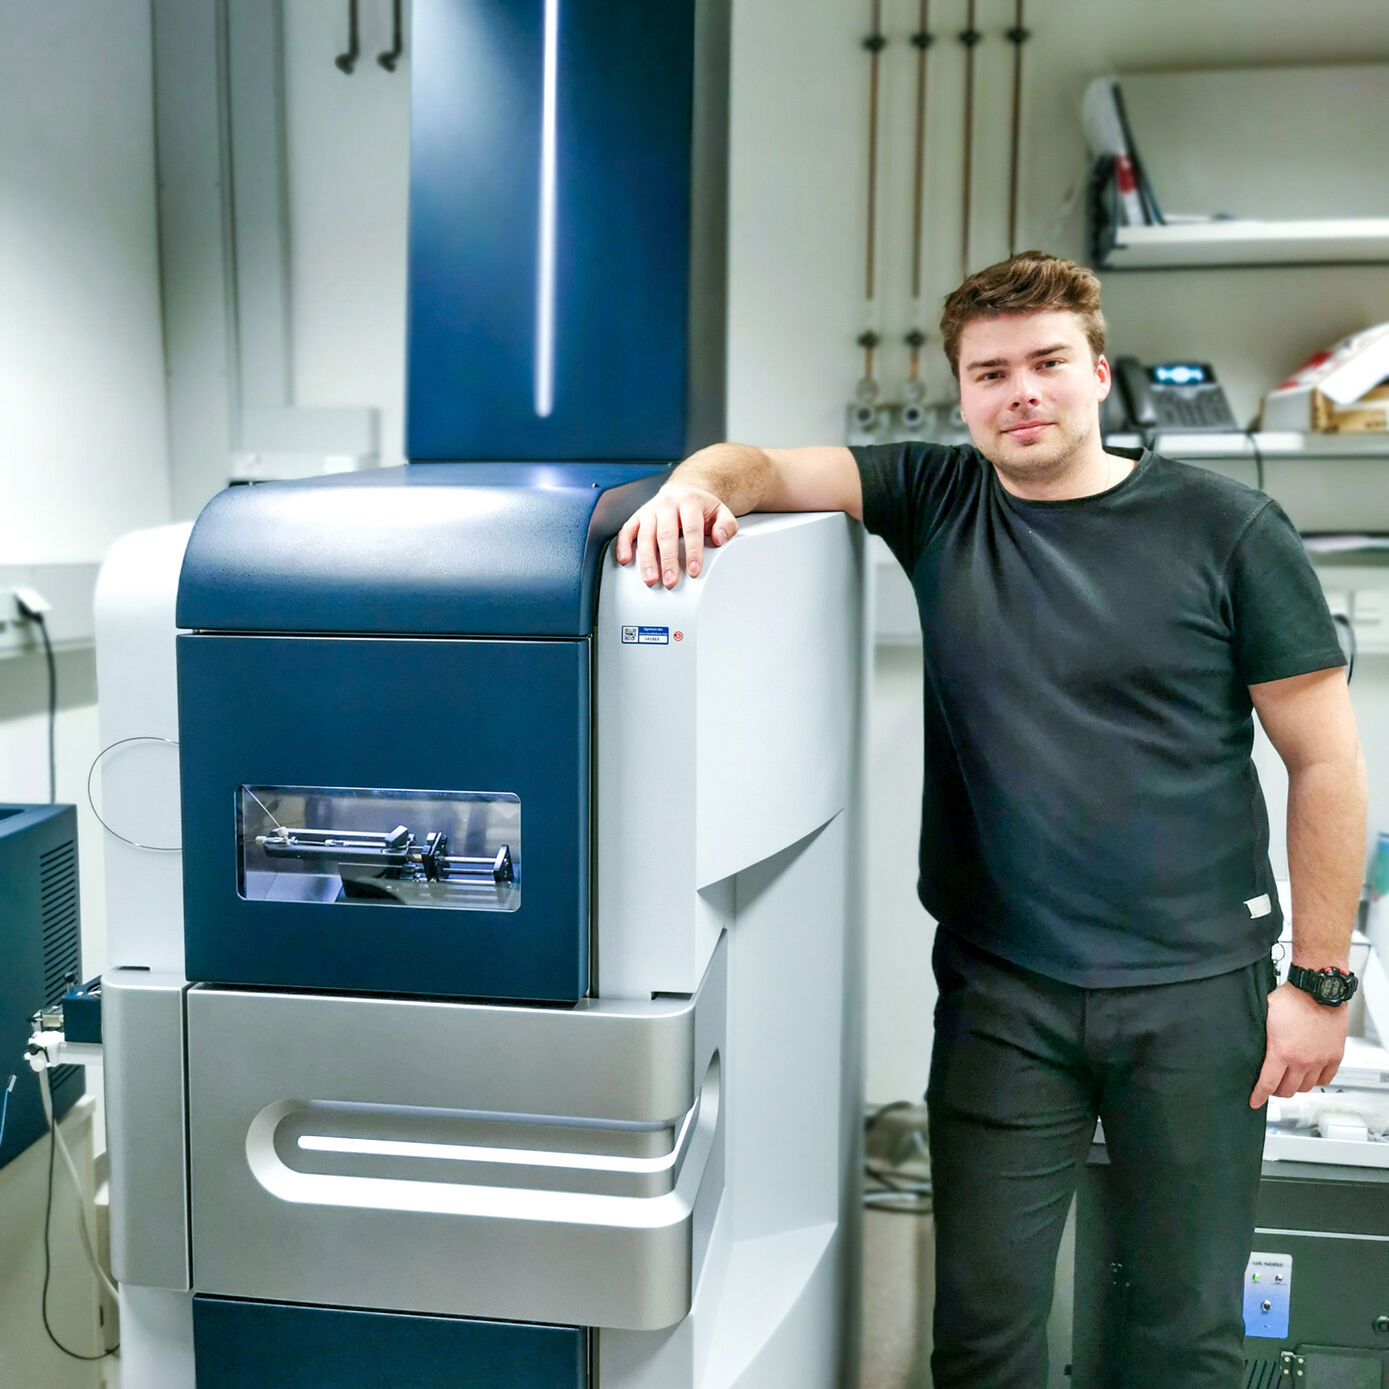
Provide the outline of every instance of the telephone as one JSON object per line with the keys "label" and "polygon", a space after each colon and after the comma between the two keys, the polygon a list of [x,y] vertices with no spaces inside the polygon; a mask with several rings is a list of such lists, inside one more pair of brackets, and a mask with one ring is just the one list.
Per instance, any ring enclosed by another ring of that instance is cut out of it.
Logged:
{"label": "telephone", "polygon": [[1133,357],[1118,357],[1115,362],[1115,386],[1105,402],[1103,421],[1105,434],[1132,432],[1150,435],[1160,431],[1183,432],[1241,432],[1212,367],[1206,363],[1184,361],[1145,365]]}

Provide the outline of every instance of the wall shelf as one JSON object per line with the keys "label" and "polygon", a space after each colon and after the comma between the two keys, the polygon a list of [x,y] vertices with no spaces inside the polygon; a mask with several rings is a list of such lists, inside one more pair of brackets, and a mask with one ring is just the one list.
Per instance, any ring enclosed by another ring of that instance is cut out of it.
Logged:
{"label": "wall shelf", "polygon": [[[1158,434],[1152,445],[1154,451],[1172,459],[1196,464],[1260,488],[1277,500],[1301,533],[1335,532],[1389,534],[1389,435],[1371,433],[1339,435],[1255,432],[1219,434]],[[1114,434],[1106,442],[1114,447],[1136,446],[1143,441],[1135,435]]]}
{"label": "wall shelf", "polygon": [[1280,222],[1237,219],[1158,226],[1121,226],[1113,229],[1113,241],[1098,248],[1097,267],[1104,270],[1205,268],[1252,266],[1373,263],[1389,262],[1389,218],[1340,218]]}
{"label": "wall shelf", "polygon": [[[1193,462],[1246,458],[1252,461],[1260,454],[1265,460],[1276,459],[1307,463],[1330,459],[1373,460],[1382,465],[1389,463],[1389,434],[1367,432],[1328,434],[1282,431],[1181,432],[1165,431],[1157,434],[1153,448],[1166,456]],[[1139,447],[1144,441],[1138,434],[1115,433],[1107,436],[1106,442],[1119,447]]]}

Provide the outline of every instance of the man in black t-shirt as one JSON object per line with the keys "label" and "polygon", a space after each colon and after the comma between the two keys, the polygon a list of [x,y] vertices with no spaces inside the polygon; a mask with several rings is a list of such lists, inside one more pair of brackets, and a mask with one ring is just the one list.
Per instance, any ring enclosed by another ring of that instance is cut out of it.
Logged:
{"label": "man in black t-shirt", "polygon": [[[974,446],[898,445],[767,450],[724,443],[692,455],[618,534],[618,559],[668,587],[700,569],[705,543],[727,544],[745,511],[843,510],[883,537],[912,580],[923,622],[925,753],[919,896],[938,923],[933,963],[939,987],[928,1097],[937,1252],[933,1378],[938,1389],[1036,1389],[1046,1381],[1045,1329],[1057,1243],[1098,1115],[1104,1122],[1129,1292],[1123,1386],[1242,1385],[1242,1278],[1252,1235],[1266,1102],[1331,1080],[1346,1038],[1344,980],[1364,861],[1365,778],[1334,626],[1298,536],[1273,500],[1236,482],[1138,450],[1104,449],[1097,413],[1111,386],[1095,275],[1071,263],[1031,251],[974,275],[948,298],[941,330]],[[1251,756],[1254,710],[1289,771],[1288,848],[1294,907],[1292,964],[1303,985],[1272,988],[1270,953],[1282,920],[1268,859],[1268,820]]]}

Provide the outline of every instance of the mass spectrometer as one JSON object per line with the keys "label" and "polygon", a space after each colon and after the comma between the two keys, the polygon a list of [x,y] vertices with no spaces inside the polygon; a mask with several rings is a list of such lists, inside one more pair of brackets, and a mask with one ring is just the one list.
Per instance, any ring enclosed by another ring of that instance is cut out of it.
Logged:
{"label": "mass spectrometer", "polygon": [[697,579],[652,592],[613,559],[610,538],[683,453],[722,435],[727,4],[417,0],[413,15],[407,467],[227,490],[187,526],[127,536],[110,555],[97,590],[110,968],[103,979],[112,1220],[125,1372],[140,1389],[259,1389],[266,1385],[649,1389],[836,1385],[852,1352],[859,1055],[856,774],[860,707],[860,532],[842,514],[751,518]]}

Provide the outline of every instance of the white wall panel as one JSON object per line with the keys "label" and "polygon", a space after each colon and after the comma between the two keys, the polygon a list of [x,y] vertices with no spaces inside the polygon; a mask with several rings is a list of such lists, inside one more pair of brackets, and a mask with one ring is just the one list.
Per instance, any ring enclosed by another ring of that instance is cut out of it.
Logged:
{"label": "white wall panel", "polygon": [[169,505],[157,255],[149,8],[140,0],[97,6],[81,0],[47,0],[0,8],[0,341],[0,554],[6,563],[93,562],[125,530],[167,520]]}
{"label": "white wall panel", "polygon": [[285,73],[291,243],[292,368],[295,405],[302,407],[364,406],[382,409],[381,463],[402,462],[405,361],[406,228],[408,196],[410,47],[393,74],[379,66],[376,55],[391,48],[390,0],[364,0],[361,6],[361,56],[350,77],[335,67],[334,57],[346,48],[346,6],[314,0],[285,0]]}
{"label": "white wall panel", "polygon": [[[0,564],[95,563],[119,534],[169,518],[169,498],[155,200],[150,17],[147,0],[94,5],[82,0],[48,0],[0,7],[0,460]],[[85,804],[85,774],[97,751],[94,661],[89,648],[58,655],[57,796],[79,804],[85,968],[104,965],[100,833]],[[0,800],[47,801],[47,675],[42,655],[13,656],[0,667]]]}

